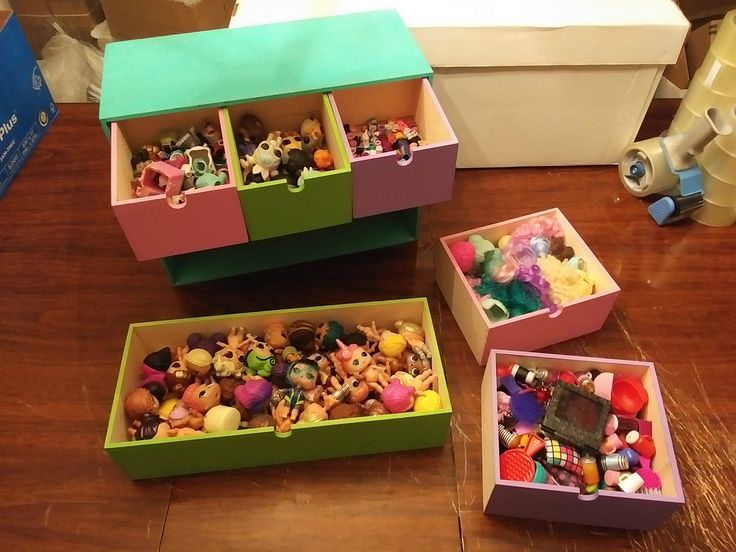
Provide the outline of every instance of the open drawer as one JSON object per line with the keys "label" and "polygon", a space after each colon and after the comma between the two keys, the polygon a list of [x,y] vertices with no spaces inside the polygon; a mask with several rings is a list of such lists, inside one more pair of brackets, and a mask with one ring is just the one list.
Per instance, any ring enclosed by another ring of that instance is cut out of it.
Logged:
{"label": "open drawer", "polygon": [[[227,110],[227,117],[233,129],[237,129],[241,120],[247,114],[256,115],[261,121],[266,132],[294,130],[299,133],[302,122],[311,116],[320,119],[324,135],[324,147],[330,151],[334,167],[330,170],[306,173],[301,184],[293,186],[284,177],[278,176],[267,181],[246,183],[241,168],[236,168],[237,192],[251,240],[258,240],[293,234],[346,223],[352,221],[350,170],[346,152],[339,136],[336,120],[327,96],[323,94],[310,94],[230,106]],[[237,159],[237,146],[232,142],[227,146],[233,159]],[[228,139],[236,135],[237,130],[232,133],[228,132]]]}
{"label": "open drawer", "polygon": [[200,128],[206,121],[220,129],[226,129],[223,111],[213,108],[112,122],[111,127],[111,205],[122,229],[137,259],[147,260],[248,242],[248,238],[233,178],[233,160],[226,149],[225,156],[229,180],[224,184],[187,190],[173,196],[158,195],[137,198],[130,184],[134,175],[131,159],[132,154],[147,144],[159,145],[162,135],[173,131],[182,134],[191,127]]}
{"label": "open drawer", "polygon": [[[353,217],[357,218],[431,204],[451,199],[458,148],[457,139],[426,77],[332,91],[331,98],[344,146],[350,157],[353,185]],[[400,118],[414,119],[422,143],[411,148],[408,159],[401,159],[392,148],[370,155],[357,157],[350,152],[350,145],[345,126],[363,125],[372,118],[380,122]]]}

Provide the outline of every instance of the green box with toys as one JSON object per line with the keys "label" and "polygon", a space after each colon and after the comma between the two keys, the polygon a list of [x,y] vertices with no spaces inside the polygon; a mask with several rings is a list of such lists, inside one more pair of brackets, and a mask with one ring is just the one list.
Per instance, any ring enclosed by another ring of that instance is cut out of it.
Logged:
{"label": "green box with toys", "polygon": [[426,298],[408,299],[270,311],[132,324],[129,328],[106,435],[104,449],[132,479],[140,479],[442,446],[447,438],[452,409],[429,308]]}

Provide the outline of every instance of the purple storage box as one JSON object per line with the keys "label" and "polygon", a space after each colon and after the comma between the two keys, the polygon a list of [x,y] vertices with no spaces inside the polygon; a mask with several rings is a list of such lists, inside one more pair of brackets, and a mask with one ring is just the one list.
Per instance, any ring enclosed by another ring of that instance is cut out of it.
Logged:
{"label": "purple storage box", "polygon": [[[490,354],[483,379],[481,396],[482,418],[482,437],[483,501],[485,513],[489,514],[619,528],[643,530],[653,529],[684,505],[684,495],[654,366],[653,363],[492,349]],[[652,434],[657,451],[650,466],[662,479],[662,495],[627,493],[616,490],[600,490],[594,495],[581,494],[579,488],[505,480],[500,478],[499,463],[497,388],[496,367],[517,363],[525,367],[545,368],[550,371],[565,370],[576,372],[586,372],[592,369],[640,378],[650,398],[640,417],[652,422]]]}

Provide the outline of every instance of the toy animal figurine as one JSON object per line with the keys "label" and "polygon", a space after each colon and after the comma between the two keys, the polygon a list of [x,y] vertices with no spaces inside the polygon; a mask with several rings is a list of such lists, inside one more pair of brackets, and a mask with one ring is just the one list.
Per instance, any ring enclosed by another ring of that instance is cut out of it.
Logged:
{"label": "toy animal figurine", "polygon": [[241,378],[245,367],[246,356],[244,350],[249,343],[245,338],[245,332],[243,327],[237,328],[233,327],[227,337],[227,342],[218,342],[218,345],[222,347],[213,357],[213,366],[218,377],[232,376]]}
{"label": "toy animal figurine", "polygon": [[260,142],[258,146],[252,155],[247,155],[245,162],[241,159],[241,166],[244,170],[246,178],[251,175],[255,177],[259,177],[265,182],[278,175],[278,169],[284,156],[281,146],[281,139],[276,133],[270,133],[265,141]]}
{"label": "toy animal figurine", "polygon": [[289,153],[285,155],[286,160],[281,164],[281,169],[290,185],[293,186],[302,186],[304,183],[304,177],[309,170],[313,167],[313,160],[308,154],[300,149],[292,149]]}
{"label": "toy animal figurine", "polygon": [[262,341],[254,340],[249,347],[245,360],[245,368],[248,375],[253,376],[257,375],[263,377],[267,377],[271,376],[273,367],[276,363],[275,352],[268,344]]}
{"label": "toy animal figurine", "polygon": [[293,131],[288,131],[282,135],[282,148],[285,154],[290,154],[294,150],[302,150],[302,138],[297,132]]}
{"label": "toy animal figurine", "polygon": [[309,117],[302,122],[300,130],[302,141],[302,149],[310,155],[314,154],[314,151],[322,146],[324,137],[320,121],[314,117]]}

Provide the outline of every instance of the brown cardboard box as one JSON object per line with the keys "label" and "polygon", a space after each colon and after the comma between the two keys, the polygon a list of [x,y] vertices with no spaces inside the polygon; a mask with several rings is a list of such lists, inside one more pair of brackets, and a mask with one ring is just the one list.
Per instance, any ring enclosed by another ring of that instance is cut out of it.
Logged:
{"label": "brown cardboard box", "polygon": [[721,21],[720,19],[711,21],[696,28],[691,31],[688,36],[685,47],[685,51],[687,59],[687,64],[691,78],[702,63],[718,30]]}
{"label": "brown cardboard box", "polygon": [[685,89],[688,87],[691,76],[689,73],[688,64],[688,60],[686,56],[685,48],[683,47],[678,57],[677,62],[673,65],[668,65],[663,72],[663,76],[680,89]]}
{"label": "brown cardboard box", "polygon": [[732,0],[676,0],[676,2],[685,16],[692,22],[700,19],[716,17],[720,17],[732,9],[736,8],[736,1]]}
{"label": "brown cardboard box", "polygon": [[93,28],[105,18],[100,0],[10,0],[11,7],[15,12],[36,58],[40,58],[42,48],[50,38],[57,33],[52,24],[57,23],[69,36],[82,41],[93,42],[90,33]]}
{"label": "brown cardboard box", "polygon": [[102,0],[103,6],[111,34],[117,39],[121,40],[156,36],[228,27],[236,0]]}

